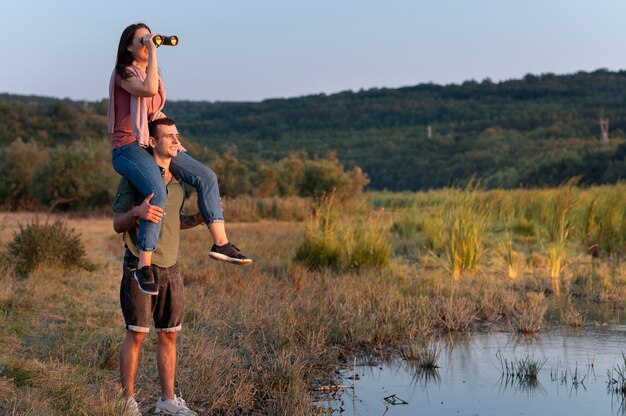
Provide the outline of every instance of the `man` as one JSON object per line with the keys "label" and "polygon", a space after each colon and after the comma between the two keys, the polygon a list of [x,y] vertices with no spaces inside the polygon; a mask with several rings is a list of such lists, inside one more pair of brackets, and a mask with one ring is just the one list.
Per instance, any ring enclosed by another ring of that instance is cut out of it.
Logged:
{"label": "man", "polygon": [[[201,214],[187,215],[180,213],[185,196],[182,184],[170,171],[170,161],[177,155],[179,144],[179,135],[173,120],[165,117],[149,123],[150,138],[149,143],[154,159],[161,169],[163,179],[167,186],[167,199],[165,209],[150,205],[151,195],[144,199],[141,195],[125,178],[121,180],[113,206],[114,214],[113,224],[116,232],[123,233],[126,246],[123,274],[120,291],[120,301],[125,321],[126,335],[120,349],[120,375],[123,392],[127,397],[127,416],[141,416],[135,397],[134,386],[140,349],[145,336],[149,331],[151,318],[158,334],[157,363],[161,388],[161,396],[157,403],[154,414],[176,415],[198,415],[190,410],[183,399],[175,395],[174,386],[176,359],[176,337],[181,328],[184,311],[184,297],[182,280],[177,262],[179,243],[179,230],[193,227],[203,223]],[[155,222],[162,221],[157,250],[152,255],[152,275],[158,294],[154,296],[142,291],[134,277],[137,266],[139,253],[134,243],[137,237],[139,219]]]}

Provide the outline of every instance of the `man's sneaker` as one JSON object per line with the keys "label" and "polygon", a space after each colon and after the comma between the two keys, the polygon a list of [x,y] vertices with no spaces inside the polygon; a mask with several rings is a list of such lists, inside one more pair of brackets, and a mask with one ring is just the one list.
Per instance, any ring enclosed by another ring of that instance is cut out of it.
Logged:
{"label": "man's sneaker", "polygon": [[155,409],[154,414],[170,415],[185,416],[198,416],[197,413],[188,408],[184,400],[180,397],[175,396],[173,400],[172,399],[164,400],[159,399]]}
{"label": "man's sneaker", "polygon": [[138,283],[140,290],[147,294],[154,295],[158,295],[158,287],[154,278],[152,268],[149,266],[145,266],[140,269],[135,270],[134,277]]}
{"label": "man's sneaker", "polygon": [[142,416],[141,411],[140,413],[139,407],[136,401],[133,397],[128,397],[128,398],[125,404],[123,413],[121,413],[125,416]]}
{"label": "man's sneaker", "polygon": [[213,245],[209,253],[209,255],[212,259],[220,261],[225,261],[233,264],[240,265],[249,265],[253,261],[241,253],[239,249],[233,244],[229,242],[226,244],[221,246]]}

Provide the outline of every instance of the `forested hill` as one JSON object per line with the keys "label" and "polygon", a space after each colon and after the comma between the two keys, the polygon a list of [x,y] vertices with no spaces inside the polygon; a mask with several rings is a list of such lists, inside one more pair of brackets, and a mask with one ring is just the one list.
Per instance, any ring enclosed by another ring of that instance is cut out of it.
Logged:
{"label": "forested hill", "polygon": [[[349,167],[359,165],[370,175],[370,188],[398,190],[428,189],[458,183],[475,174],[485,185],[504,187],[555,185],[572,176],[581,175],[586,183],[611,183],[626,175],[625,148],[620,147],[626,132],[626,71],[614,72],[599,70],[568,75],[528,75],[522,79],[495,83],[488,80],[446,86],[426,84],[395,89],[372,89],[364,91],[239,103],[169,101],[164,110],[176,120],[183,135],[218,152],[233,151],[241,162],[256,157],[275,160],[300,149],[322,157],[334,150],[340,161]],[[47,144],[90,136],[106,135],[105,118],[106,102],[88,103],[0,95],[0,143],[5,144],[18,137],[43,141]],[[610,143],[601,146],[599,120],[602,116],[610,121]]]}

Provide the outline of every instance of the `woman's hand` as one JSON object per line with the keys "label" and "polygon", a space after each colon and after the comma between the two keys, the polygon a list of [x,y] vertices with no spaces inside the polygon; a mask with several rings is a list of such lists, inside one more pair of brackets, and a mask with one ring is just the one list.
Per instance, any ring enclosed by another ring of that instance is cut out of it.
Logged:
{"label": "woman's hand", "polygon": [[149,50],[153,51],[155,50],[157,46],[152,39],[157,35],[152,33],[148,33],[142,37],[142,42],[148,49]]}

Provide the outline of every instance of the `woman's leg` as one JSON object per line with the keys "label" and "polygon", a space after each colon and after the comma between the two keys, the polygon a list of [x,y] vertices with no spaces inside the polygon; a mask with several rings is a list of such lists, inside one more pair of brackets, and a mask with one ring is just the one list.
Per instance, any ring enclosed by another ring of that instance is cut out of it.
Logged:
{"label": "woman's leg", "polygon": [[194,187],[198,195],[198,204],[202,215],[216,245],[223,245],[228,243],[228,239],[225,231],[223,214],[221,204],[217,177],[213,171],[203,164],[197,161],[184,152],[180,152],[172,161],[170,167],[171,171],[176,175],[181,177],[183,181]]}
{"label": "woman's leg", "polygon": [[[150,201],[151,205],[156,205],[164,209],[167,196],[165,183],[162,178],[161,173],[152,156],[136,142],[135,142],[113,151],[113,166],[116,171],[127,179],[137,188],[144,198],[153,193],[155,194]],[[160,222],[155,224],[149,221],[141,220],[138,233],[137,248],[141,251],[139,268],[150,264],[151,254],[156,248],[161,226]]]}
{"label": "woman's leg", "polygon": [[217,178],[213,171],[184,152],[180,152],[171,162],[170,169],[174,174],[181,177],[183,181],[197,189],[199,209],[215,242],[208,255],[215,260],[227,261],[234,264],[243,265],[251,264],[252,260],[243,255],[236,246],[230,243],[226,234]]}

